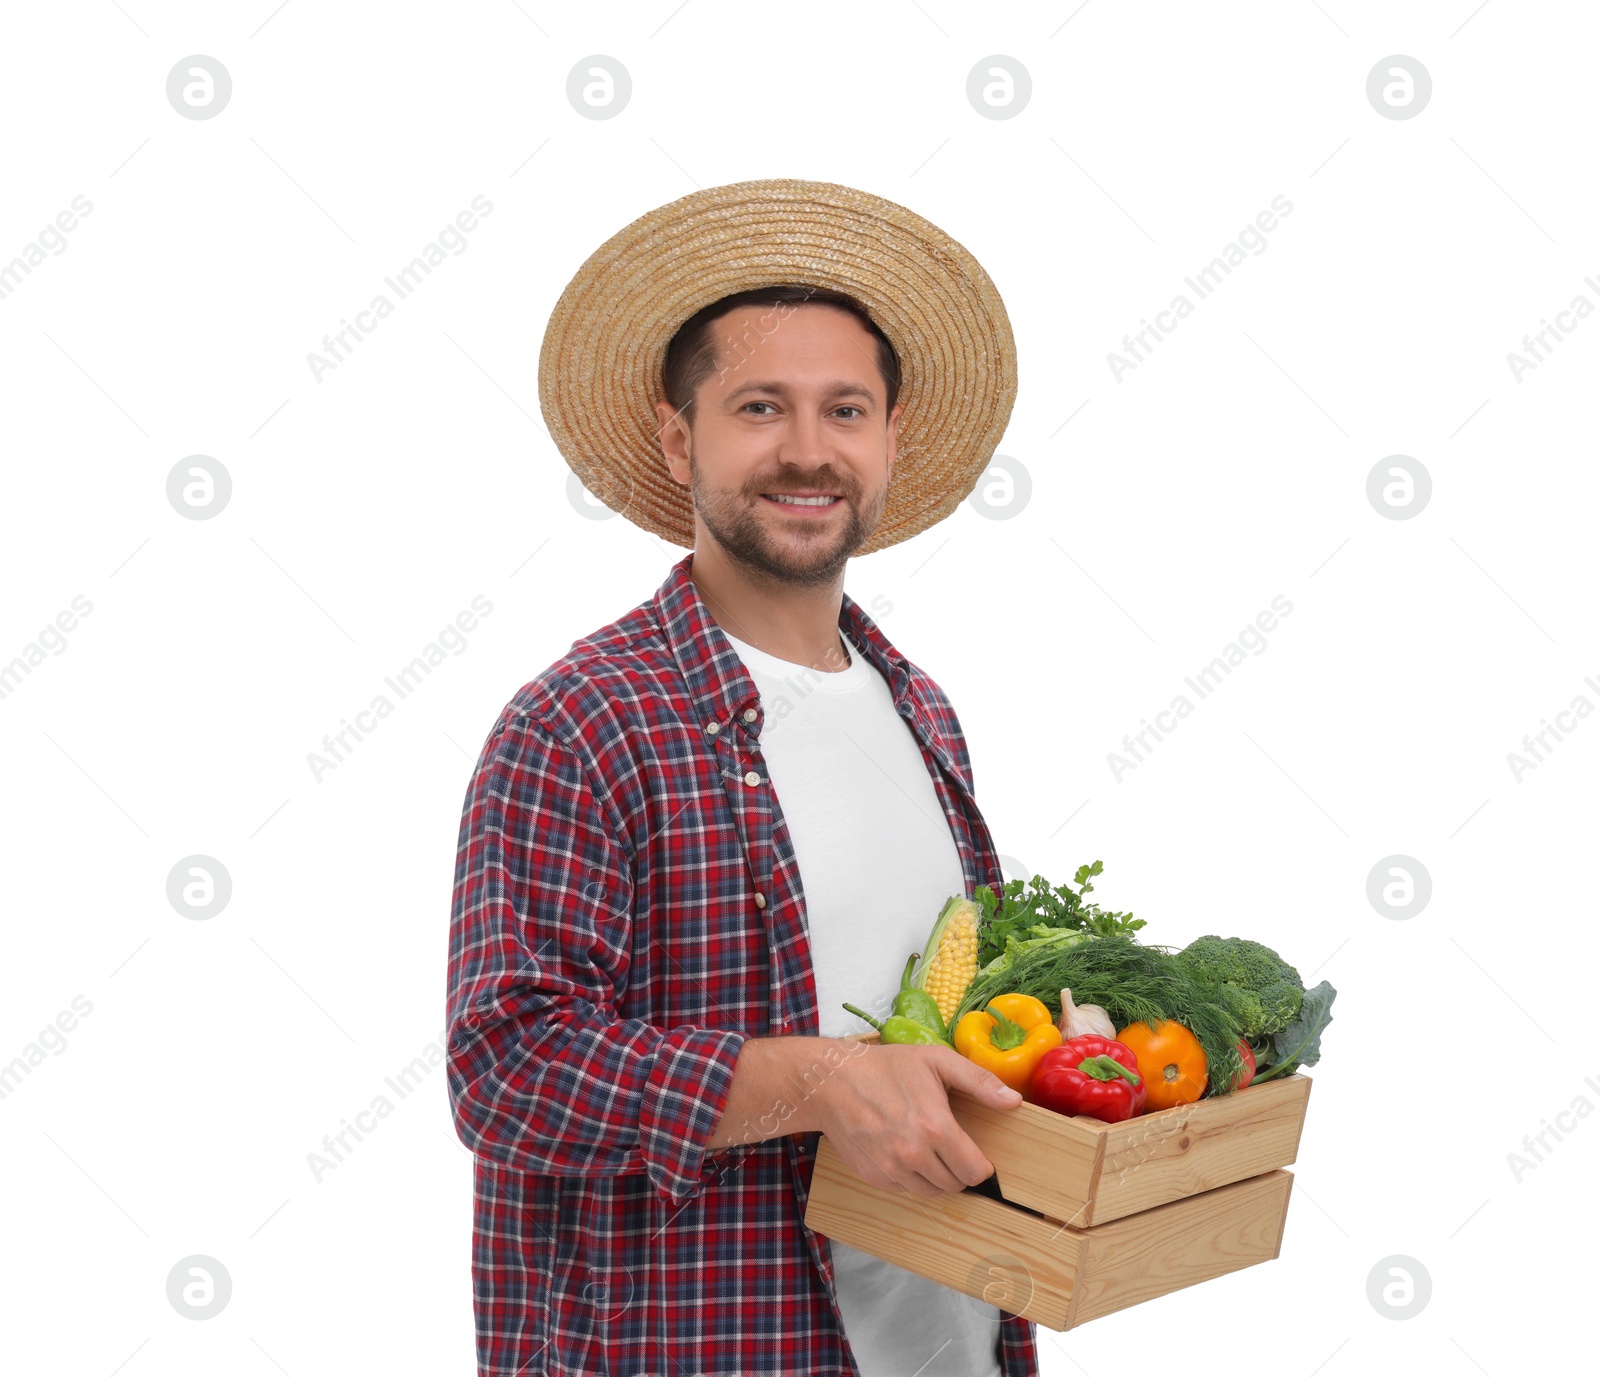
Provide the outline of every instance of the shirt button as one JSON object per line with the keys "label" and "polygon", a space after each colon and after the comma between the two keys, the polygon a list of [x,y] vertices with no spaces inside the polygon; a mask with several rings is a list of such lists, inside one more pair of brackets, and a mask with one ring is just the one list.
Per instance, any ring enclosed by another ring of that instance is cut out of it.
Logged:
{"label": "shirt button", "polygon": [[758,715],[757,711],[753,708],[747,708],[743,713],[743,718],[747,723],[755,721]]}
{"label": "shirt button", "polygon": [[714,720],[706,724],[705,731],[709,734],[715,736],[720,730],[720,724]]}
{"label": "shirt button", "polygon": [[754,897],[757,907],[764,909],[767,901],[763,893],[757,890]]}
{"label": "shirt button", "polygon": [[759,785],[762,781],[761,777],[756,771],[749,771],[744,777],[744,782],[749,786],[753,787]]}

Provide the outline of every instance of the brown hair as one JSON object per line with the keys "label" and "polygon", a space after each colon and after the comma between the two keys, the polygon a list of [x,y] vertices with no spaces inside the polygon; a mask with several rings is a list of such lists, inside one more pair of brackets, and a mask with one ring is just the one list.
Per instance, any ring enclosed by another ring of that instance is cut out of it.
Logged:
{"label": "brown hair", "polygon": [[897,400],[901,379],[898,357],[890,341],[860,301],[852,295],[832,289],[798,284],[781,284],[751,289],[728,295],[704,307],[682,323],[668,345],[663,368],[664,395],[675,411],[692,421],[690,409],[699,385],[716,371],[716,345],[710,329],[714,320],[731,310],[745,306],[824,305],[847,311],[858,319],[877,342],[878,366],[886,388],[886,409],[892,410]]}

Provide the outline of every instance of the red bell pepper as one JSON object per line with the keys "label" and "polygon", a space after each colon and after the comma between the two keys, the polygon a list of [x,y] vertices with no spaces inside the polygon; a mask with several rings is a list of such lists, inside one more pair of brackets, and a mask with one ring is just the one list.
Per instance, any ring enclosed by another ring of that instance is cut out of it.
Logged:
{"label": "red bell pepper", "polygon": [[1092,1033],[1072,1038],[1044,1054],[1031,1075],[1028,1097],[1032,1102],[1066,1115],[1087,1115],[1105,1122],[1119,1122],[1143,1113],[1146,1100],[1146,1088],[1133,1051],[1123,1043]]}

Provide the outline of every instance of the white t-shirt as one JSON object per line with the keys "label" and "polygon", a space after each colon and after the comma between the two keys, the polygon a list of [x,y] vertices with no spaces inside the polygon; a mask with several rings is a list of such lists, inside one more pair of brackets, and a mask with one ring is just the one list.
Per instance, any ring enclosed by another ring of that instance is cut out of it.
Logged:
{"label": "white t-shirt", "polygon": [[[913,731],[895,709],[889,684],[858,648],[847,640],[851,665],[829,673],[779,659],[729,635],[760,693],[765,714],[759,742],[774,795],[790,833],[803,889],[822,1037],[865,1031],[867,1026],[840,1006],[846,999],[880,1019],[886,1016],[908,956],[920,949],[946,899],[967,892],[959,855]],[[830,1240],[837,1294],[849,1344],[864,1377],[1002,1377],[997,1352],[999,1309],[837,1241]]]}

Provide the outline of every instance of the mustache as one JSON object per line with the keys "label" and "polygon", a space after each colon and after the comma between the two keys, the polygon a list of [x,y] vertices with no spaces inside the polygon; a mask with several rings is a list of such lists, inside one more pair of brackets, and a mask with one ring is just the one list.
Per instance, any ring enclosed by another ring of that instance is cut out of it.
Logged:
{"label": "mustache", "polygon": [[819,490],[837,494],[847,499],[852,499],[857,494],[851,485],[842,482],[829,480],[818,480],[812,482],[791,486],[776,484],[756,484],[750,489],[755,495],[770,494],[778,495],[799,494]]}

